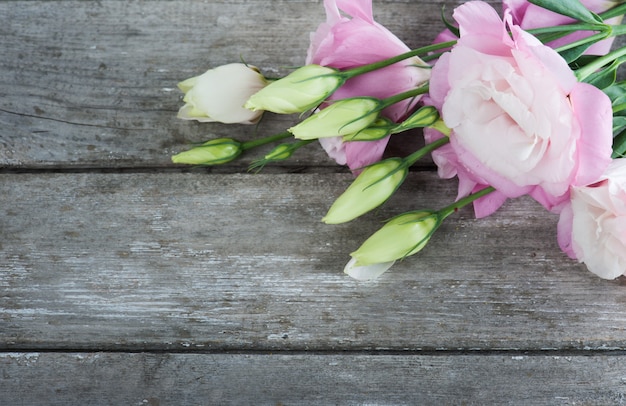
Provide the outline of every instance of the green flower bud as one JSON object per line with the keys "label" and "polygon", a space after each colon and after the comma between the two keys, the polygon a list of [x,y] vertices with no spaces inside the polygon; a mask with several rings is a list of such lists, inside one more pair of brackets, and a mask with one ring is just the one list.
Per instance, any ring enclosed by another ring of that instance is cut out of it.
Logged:
{"label": "green flower bud", "polygon": [[264,157],[265,160],[270,161],[274,161],[285,160],[289,158],[293,155],[294,149],[292,143],[284,143],[277,146],[267,154]]}
{"label": "green flower bud", "polygon": [[245,104],[245,108],[255,111],[260,110],[265,110],[281,114],[301,113],[316,107],[320,104],[340,86],[345,82],[344,77],[336,69],[315,65],[306,65],[283,78],[275,81],[250,97]]}
{"label": "green flower bud", "polygon": [[440,117],[438,110],[432,106],[425,106],[420,108],[407,119],[400,124],[396,129],[399,132],[414,128],[418,128],[427,127],[432,125],[437,122]]}
{"label": "green flower bud", "polygon": [[381,139],[391,134],[394,129],[397,125],[390,120],[383,118],[378,118],[372,125],[353,134],[343,136],[343,142],[358,141],[372,141]]}
{"label": "green flower bud", "polygon": [[404,180],[408,172],[408,168],[402,159],[396,158],[390,158],[366,167],[347,189],[344,193],[337,198],[322,221],[328,224],[337,224],[349,221],[379,206],[387,200],[396,190]]}
{"label": "green flower bud", "polygon": [[394,261],[419,252],[427,243],[434,232],[439,226],[441,222],[440,215],[436,212],[424,210],[405,213],[392,219],[370,237],[351,255],[356,260],[354,266],[363,266]]}
{"label": "green flower bud", "polygon": [[221,138],[208,141],[199,146],[172,156],[172,162],[176,163],[202,165],[216,165],[226,163],[231,161],[238,157],[243,151],[242,144],[235,140],[227,138]]}
{"label": "green flower bud", "polygon": [[321,110],[295,126],[288,130],[297,138],[304,140],[338,136],[343,136],[356,133],[364,129],[377,120],[380,104],[380,100],[373,98],[363,97],[340,100]]}

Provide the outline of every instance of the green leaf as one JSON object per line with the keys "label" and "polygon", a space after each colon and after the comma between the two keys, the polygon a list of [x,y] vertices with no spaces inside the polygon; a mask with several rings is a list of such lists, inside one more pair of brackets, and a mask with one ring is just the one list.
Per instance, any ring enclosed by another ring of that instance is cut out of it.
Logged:
{"label": "green leaf", "polygon": [[586,43],[581,45],[558,52],[566,61],[569,64],[577,60],[593,43]]}
{"label": "green leaf", "polygon": [[569,65],[574,70],[581,68],[592,62],[596,60],[598,56],[596,55],[582,55]]}
{"label": "green leaf", "polygon": [[578,0],[529,0],[529,2],[562,15],[567,16],[579,21],[589,23],[603,23],[602,19],[588,9]]}
{"label": "green leaf", "polygon": [[[613,107],[626,104],[626,82],[617,82],[611,86],[603,89],[604,92],[610,99]],[[620,111],[624,111],[621,108]]]}
{"label": "green leaf", "polygon": [[610,66],[606,68],[596,72],[588,76],[584,81],[602,90],[611,87],[615,83],[617,74],[617,68],[619,67],[619,63],[615,60]]}
{"label": "green leaf", "polygon": [[621,132],[614,137],[613,144],[613,152],[612,157],[615,158],[624,157],[626,154],[626,130]]}
{"label": "green leaf", "polygon": [[618,135],[621,132],[626,129],[626,117],[622,116],[614,116],[613,119],[613,131],[614,137]]}

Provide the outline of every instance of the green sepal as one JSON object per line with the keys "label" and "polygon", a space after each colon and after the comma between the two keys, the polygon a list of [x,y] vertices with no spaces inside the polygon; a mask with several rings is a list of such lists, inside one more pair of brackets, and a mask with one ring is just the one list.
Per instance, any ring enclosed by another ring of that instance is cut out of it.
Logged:
{"label": "green sepal", "polygon": [[441,17],[442,21],[447,29],[450,31],[458,38],[460,37],[460,32],[459,28],[452,23],[447,20],[445,16],[445,4],[441,9]]}
{"label": "green sepal", "polygon": [[289,159],[298,149],[313,142],[313,140],[297,140],[299,141],[288,143],[283,143],[278,145],[274,148],[261,159],[256,160],[251,163],[247,171],[253,171],[258,172],[263,169],[265,165],[272,162],[276,162]]}

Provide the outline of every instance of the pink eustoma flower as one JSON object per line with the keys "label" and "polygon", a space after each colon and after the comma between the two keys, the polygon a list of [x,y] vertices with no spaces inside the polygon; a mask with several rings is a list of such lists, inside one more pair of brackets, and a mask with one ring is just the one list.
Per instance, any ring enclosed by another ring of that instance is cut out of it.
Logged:
{"label": "pink eustoma flower", "polygon": [[[325,0],[324,5],[327,17],[327,21],[319,26],[316,32],[311,34],[311,41],[306,60],[307,64],[313,63],[340,69],[348,69],[383,60],[411,50],[406,45],[385,27],[374,21],[371,0]],[[415,57],[379,70],[358,76],[349,80],[328,99],[333,100],[361,96],[370,96],[382,99],[415,88],[429,79],[430,70],[415,65],[426,65],[419,58]],[[388,141],[387,137],[378,141],[342,142],[341,138],[332,138],[320,140],[327,153],[340,164],[347,164],[352,169],[357,169],[378,161],[382,156]],[[414,98],[396,104],[384,110],[383,115],[396,122],[406,117],[420,98]]]}
{"label": "pink eustoma flower", "polygon": [[558,226],[558,241],[563,251],[573,258],[585,263],[590,271],[605,279],[612,279],[626,273],[626,159],[616,159],[611,163],[606,171],[597,181],[590,185],[581,187],[574,187],[571,194],[571,203],[564,208],[561,213]]}
{"label": "pink eustoma flower", "polygon": [[[528,0],[503,0],[503,10],[509,10],[513,18],[513,22],[525,30],[547,27],[565,25],[575,22],[575,20],[530,3]],[[581,3],[591,11],[599,14],[615,6],[619,2],[604,0],[581,0]],[[546,44],[554,48],[559,47],[587,37],[594,33],[591,31],[578,31]],[[584,53],[594,55],[603,55],[609,52],[614,39],[613,37],[596,43],[589,47]],[[610,24],[619,24],[622,18],[617,17],[606,21]]]}
{"label": "pink eustoma flower", "polygon": [[[451,129],[450,144],[439,152],[451,167],[441,170],[449,173],[456,171],[465,189],[463,193],[485,185],[492,185],[502,196],[511,198],[529,194],[548,209],[557,212],[568,199],[570,186],[585,185],[599,177],[610,162],[612,138],[612,113],[610,99],[597,88],[577,81],[574,74],[560,55],[514,24],[509,12],[502,21],[493,7],[482,1],[470,1],[456,8],[453,16],[459,25],[461,37],[452,50],[441,57],[433,68],[430,86],[430,100],[439,109],[446,125]],[[490,206],[483,208],[483,215],[495,210],[504,198],[495,198]]]}

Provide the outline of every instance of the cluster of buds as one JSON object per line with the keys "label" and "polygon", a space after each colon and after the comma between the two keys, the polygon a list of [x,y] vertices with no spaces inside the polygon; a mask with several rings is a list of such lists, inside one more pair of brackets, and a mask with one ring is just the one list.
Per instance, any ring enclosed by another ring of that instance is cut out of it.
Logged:
{"label": "cluster of buds", "polygon": [[[489,4],[476,0],[457,7],[453,16],[460,26],[447,25],[449,33],[461,38],[406,52],[400,47],[396,56],[344,70],[323,65],[329,58],[307,59],[320,62],[308,64],[279,79],[265,78],[255,66],[240,63],[221,66],[179,83],[185,105],[178,111],[179,118],[204,122],[255,124],[266,113],[311,115],[280,134],[245,142],[227,138],[214,139],[171,157],[174,163],[213,165],[230,162],[252,148],[293,137],[294,142],[282,143],[251,164],[251,170],[291,157],[295,151],[314,140],[321,140],[326,151],[343,151],[345,159],[333,158],[360,174],[336,200],[321,221],[330,224],[346,223],[384,204],[403,183],[411,167],[418,159],[451,141],[450,145],[432,155],[443,177],[459,177],[459,201],[442,209],[413,211],[394,217],[353,252],[344,272],[358,279],[373,279],[388,269],[393,263],[421,251],[447,216],[471,202],[491,213],[507,198],[529,194],[550,210],[564,205],[573,186],[584,186],[599,175],[611,159],[626,153],[626,105],[623,101],[624,84],[614,85],[618,66],[626,60],[626,47],[595,57],[578,58],[590,47],[618,35],[626,35],[626,25],[610,25],[612,19],[622,20],[626,5],[598,4],[593,11],[578,0],[534,0],[528,4],[523,1],[505,1],[507,11],[503,20]],[[426,146],[405,157],[382,159],[387,137],[416,128],[425,128]],[[538,11],[560,15],[580,23],[524,31]],[[386,39],[376,48],[385,55],[396,52],[397,38],[376,25],[373,29]],[[385,81],[358,80],[347,83],[353,77],[378,71],[373,77],[390,79],[389,88],[374,88]],[[545,113],[542,94],[555,95],[557,114]],[[561,40],[571,34],[576,36],[553,49],[538,44]],[[324,24],[323,34],[332,33],[331,43],[341,35]],[[428,105],[417,108],[422,95],[429,93]],[[506,154],[528,144],[528,153]],[[496,190],[490,184],[499,188],[491,199],[477,200]],[[371,146],[371,152],[359,154],[363,145]],[[437,61],[430,67],[419,56]],[[531,132],[540,122],[541,136]],[[483,58],[485,46],[494,52]],[[583,103],[591,99],[594,110]],[[520,75],[512,79],[509,71]],[[357,92],[353,83],[361,83]],[[514,162],[521,155],[524,162]],[[524,141],[528,134],[533,142]],[[577,243],[573,237],[567,243]]]}
{"label": "cluster of buds", "polygon": [[[324,107],[283,133],[255,141],[243,142],[228,138],[215,139],[174,155],[172,162],[197,165],[215,165],[230,162],[252,147],[275,141],[290,136],[298,141],[291,143],[282,143],[251,165],[251,169],[260,168],[268,163],[288,159],[300,147],[320,138],[342,137],[345,142],[360,141],[373,141],[414,128],[441,125],[438,110],[428,105],[417,110],[402,122],[396,123],[380,114],[384,109],[399,101],[421,95],[425,89],[417,86],[413,91],[387,99],[368,97],[356,97],[327,102],[328,98],[352,75],[359,74],[316,65],[307,65],[278,80],[264,78],[255,67],[243,64],[230,64],[208,71],[204,74],[182,82],[178,85],[185,93],[185,105],[179,110],[179,117],[204,121],[238,122],[244,124],[256,123],[265,111],[281,114],[303,113],[314,110],[324,103]],[[358,279],[369,279],[387,270],[396,260],[419,251],[439,224],[438,213],[410,213],[393,219],[352,254],[352,259],[346,267],[346,272]],[[344,223],[362,215],[381,205],[393,194],[406,178],[409,168],[415,161],[411,156],[404,158],[390,158],[365,167],[351,185],[331,206],[323,220],[327,224]],[[233,92],[233,80],[238,81],[237,92]]]}

